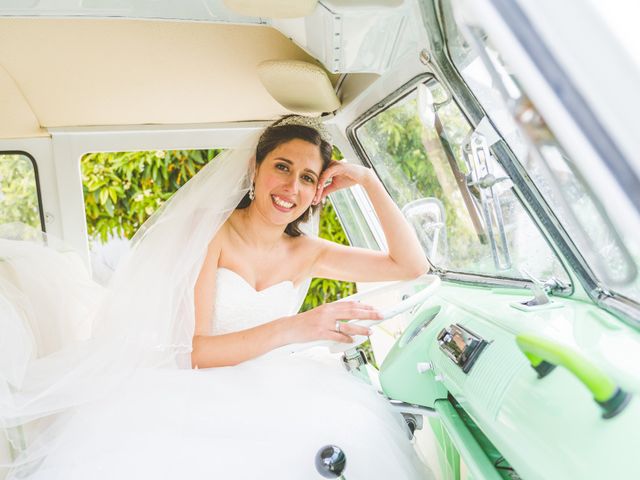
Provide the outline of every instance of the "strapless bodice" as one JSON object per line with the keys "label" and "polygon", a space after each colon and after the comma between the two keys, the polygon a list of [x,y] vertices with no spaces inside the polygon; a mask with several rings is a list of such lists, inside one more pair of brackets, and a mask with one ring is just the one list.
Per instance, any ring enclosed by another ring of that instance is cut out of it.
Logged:
{"label": "strapless bodice", "polygon": [[216,276],[216,283],[215,306],[212,329],[212,334],[222,334],[249,328],[265,323],[278,318],[296,313],[299,301],[299,291],[291,281],[284,281],[270,286],[260,291],[255,290],[244,278],[232,270],[225,268],[218,268]]}

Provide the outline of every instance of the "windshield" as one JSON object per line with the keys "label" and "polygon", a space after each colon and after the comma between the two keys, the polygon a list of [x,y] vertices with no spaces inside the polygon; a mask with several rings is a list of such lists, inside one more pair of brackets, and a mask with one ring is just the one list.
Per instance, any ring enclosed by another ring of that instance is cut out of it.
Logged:
{"label": "windshield", "polygon": [[503,60],[485,32],[476,26],[467,26],[463,35],[455,22],[449,5],[444,2],[445,36],[451,59],[483,107],[569,235],[596,278],[604,288],[626,296],[640,302],[640,281],[638,277],[638,266],[640,262],[640,245],[636,236],[640,226],[635,211],[621,211],[619,188],[615,183],[603,186],[602,182],[611,181],[604,177],[599,179],[598,192],[608,191],[606,198],[597,196],[581,170],[584,166],[568,156],[564,147],[557,139],[524,91],[519,80]]}
{"label": "windshield", "polygon": [[488,144],[484,144],[486,156],[482,157],[476,142],[483,142],[458,106],[438,81],[431,78],[418,83],[387,103],[383,109],[375,112],[355,130],[356,137],[383,183],[417,233],[427,256],[433,265],[449,271],[515,279],[528,279],[532,276],[543,281],[555,278],[568,286],[569,279],[561,264],[518,198],[511,182],[493,156]]}

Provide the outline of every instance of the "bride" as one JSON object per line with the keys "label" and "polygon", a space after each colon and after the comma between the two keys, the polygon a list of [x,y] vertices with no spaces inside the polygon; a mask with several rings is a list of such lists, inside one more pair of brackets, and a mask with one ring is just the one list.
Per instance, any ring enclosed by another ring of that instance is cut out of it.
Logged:
{"label": "bride", "polygon": [[[200,172],[139,230],[133,242],[134,247],[98,301],[83,296],[73,318],[53,306],[47,311],[49,327],[40,325],[42,338],[48,328],[88,322],[92,334],[63,342],[46,354],[20,355],[20,335],[1,362],[12,366],[13,377],[0,369],[9,388],[0,389],[0,424],[13,429],[24,426],[38,433],[15,461],[8,478],[64,479],[109,478],[261,478],[318,479],[313,459],[320,446],[337,444],[347,455],[346,479],[429,478],[430,473],[414,452],[403,420],[370,386],[348,374],[331,355],[311,350],[291,355],[290,345],[323,340],[350,343],[355,335],[369,335],[368,328],[345,322],[352,319],[379,320],[382,315],[371,306],[349,301],[326,304],[303,313],[297,313],[311,276],[351,281],[380,281],[415,278],[430,268],[415,235],[375,175],[368,168],[331,160],[331,142],[318,119],[287,115],[266,129],[252,148],[225,153]],[[379,252],[343,246],[306,234],[315,209],[329,193],[357,184],[365,189],[381,222],[389,252]],[[4,298],[25,301],[33,277],[21,245],[4,241],[3,253],[27,294],[20,296],[3,288]],[[28,250],[46,276],[60,275],[60,255],[47,248],[34,246]],[[14,333],[19,324],[27,307],[11,309]],[[75,277],[65,284],[66,291],[82,292]]]}

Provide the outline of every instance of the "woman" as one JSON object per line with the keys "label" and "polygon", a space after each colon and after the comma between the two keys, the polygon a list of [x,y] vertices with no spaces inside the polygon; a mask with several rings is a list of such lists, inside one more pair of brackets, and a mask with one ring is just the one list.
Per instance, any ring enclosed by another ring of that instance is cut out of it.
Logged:
{"label": "woman", "polygon": [[[317,121],[293,115],[277,122],[262,134],[254,150],[228,152],[201,171],[139,230],[131,254],[120,267],[94,316],[90,338],[61,345],[54,353],[26,361],[14,360],[12,372],[27,372],[11,381],[14,394],[0,392],[0,419],[6,426],[33,424],[43,432],[17,460],[10,478],[65,479],[105,478],[317,478],[313,459],[319,448],[329,443],[339,445],[347,455],[346,479],[429,478],[429,472],[416,456],[403,421],[373,389],[335,365],[333,356],[289,355],[286,345],[317,340],[352,342],[352,335],[367,335],[367,328],[342,322],[351,319],[380,319],[374,308],[352,302],[330,304],[296,315],[311,275],[356,281],[412,278],[426,271],[428,267],[416,238],[378,180],[367,168],[330,161],[331,146]],[[390,252],[380,253],[335,245],[300,232],[311,211],[330,192],[358,183],[366,189],[384,228]],[[40,247],[38,264],[44,264],[51,253]],[[17,274],[30,269],[14,268]]]}
{"label": "woman", "polygon": [[[216,276],[219,269],[232,272],[258,292],[287,281],[299,286],[308,277],[322,277],[350,281],[376,281],[414,278],[428,271],[428,264],[415,234],[371,170],[357,165],[331,161],[332,146],[321,133],[319,122],[315,123],[304,117],[290,116],[274,124],[263,133],[257,145],[255,176],[242,208],[235,211],[223,226],[209,245],[205,261],[196,285],[196,323],[192,359],[193,365],[200,368],[236,364],[287,344],[317,340],[351,342],[351,335],[368,335],[368,328],[336,322],[348,319],[380,320],[380,314],[370,307],[351,302],[331,303],[302,314],[287,316],[252,328],[225,334],[216,324],[214,312]],[[309,218],[309,212],[330,193],[359,183],[366,189],[381,222],[389,248],[388,253],[348,247],[300,234],[296,224]]]}

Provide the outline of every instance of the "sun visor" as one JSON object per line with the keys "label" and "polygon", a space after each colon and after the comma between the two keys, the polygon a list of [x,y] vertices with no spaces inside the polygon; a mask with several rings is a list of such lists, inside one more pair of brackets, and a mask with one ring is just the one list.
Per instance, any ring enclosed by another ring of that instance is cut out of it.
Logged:
{"label": "sun visor", "polygon": [[307,16],[313,11],[317,4],[317,0],[224,0],[224,3],[227,8],[238,14],[255,17],[272,18],[295,18]]}
{"label": "sun visor", "polygon": [[326,112],[332,112],[338,109],[341,104],[336,94],[325,70],[321,67],[305,61],[283,60],[267,60],[258,65],[258,75],[263,85],[270,95],[282,106],[295,113],[314,114]]}

